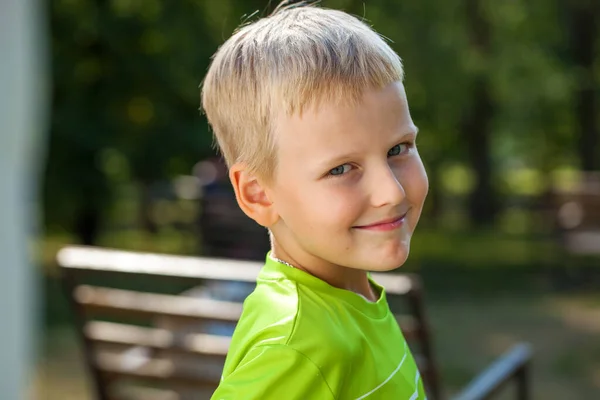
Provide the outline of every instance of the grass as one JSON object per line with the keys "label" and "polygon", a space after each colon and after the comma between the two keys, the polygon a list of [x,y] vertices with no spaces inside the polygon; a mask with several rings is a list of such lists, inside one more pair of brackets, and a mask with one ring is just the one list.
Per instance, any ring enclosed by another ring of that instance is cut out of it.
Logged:
{"label": "grass", "polygon": [[600,333],[599,327],[590,330],[584,323],[573,324],[569,322],[569,314],[555,305],[567,302],[580,312],[599,312],[586,306],[585,301],[564,295],[545,295],[529,297],[506,296],[488,300],[450,301],[441,304],[435,303],[430,306],[434,329],[437,334],[437,347],[447,384],[454,389],[464,384],[465,373],[474,373],[515,343],[525,341],[532,343],[535,353],[533,376],[534,398],[545,399],[591,399],[600,389],[600,380],[593,374],[600,366],[600,358],[593,355],[597,350],[597,337]]}

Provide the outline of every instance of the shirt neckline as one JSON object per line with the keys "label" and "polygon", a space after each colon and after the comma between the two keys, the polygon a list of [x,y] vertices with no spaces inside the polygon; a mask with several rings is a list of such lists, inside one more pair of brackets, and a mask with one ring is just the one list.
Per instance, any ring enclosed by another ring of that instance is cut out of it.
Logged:
{"label": "shirt neckline", "polygon": [[389,312],[385,289],[374,281],[369,274],[368,279],[374,289],[379,295],[377,301],[371,301],[362,296],[352,291],[335,287],[324,281],[304,271],[279,262],[271,257],[270,250],[267,254],[265,264],[259,275],[259,280],[271,280],[286,279],[307,287],[324,295],[329,297],[333,297],[348,304],[367,316],[376,319],[384,318]]}

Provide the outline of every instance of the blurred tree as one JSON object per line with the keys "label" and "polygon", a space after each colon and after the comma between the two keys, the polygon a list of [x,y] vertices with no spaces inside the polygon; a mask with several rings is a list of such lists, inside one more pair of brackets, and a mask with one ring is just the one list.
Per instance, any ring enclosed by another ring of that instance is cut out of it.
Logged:
{"label": "blurred tree", "polygon": [[561,11],[557,3],[544,0],[520,0],[499,4],[490,2],[488,15],[493,28],[495,52],[492,71],[493,91],[497,106],[494,124],[495,138],[493,147],[496,151],[495,157],[499,162],[499,168],[505,171],[516,166],[535,168],[548,173],[555,168],[569,162],[571,158],[571,143],[570,82],[566,67],[565,42],[564,31],[561,27]]}
{"label": "blurred tree", "polygon": [[600,3],[596,0],[570,0],[566,2],[568,8],[570,40],[573,64],[575,69],[576,81],[574,105],[575,109],[578,149],[581,167],[585,171],[600,171],[600,131],[598,124],[599,105],[598,100],[599,80],[596,75],[595,66],[598,50],[600,30],[598,29],[600,17]]}
{"label": "blurred tree", "polygon": [[52,65],[54,85],[50,142],[49,147],[51,156],[47,165],[44,184],[45,216],[47,224],[57,223],[76,233],[82,243],[91,244],[95,241],[105,207],[110,199],[109,185],[105,175],[100,168],[97,157],[98,151],[110,144],[115,135],[105,102],[106,97],[111,95],[109,89],[112,78],[111,67],[107,58],[108,48],[99,38],[100,9],[91,2],[76,2],[72,3],[55,1],[52,5],[51,21],[52,37]]}
{"label": "blurred tree", "polygon": [[470,81],[467,87],[470,97],[463,111],[462,132],[465,136],[469,164],[475,173],[475,186],[469,197],[469,212],[472,222],[479,225],[489,224],[493,222],[498,210],[499,200],[493,184],[493,175],[491,147],[492,126],[491,124],[495,108],[492,97],[490,84],[491,76],[491,29],[482,0],[466,0],[465,8],[468,40],[469,44],[467,51],[471,54],[467,58],[473,62],[466,64],[469,71]]}
{"label": "blurred tree", "polygon": [[[530,168],[548,173],[556,167],[581,164],[587,169],[598,169],[597,85],[594,54],[597,43],[598,2],[593,0],[571,0],[562,3],[543,0],[515,0],[507,3],[490,0],[462,0],[458,1],[322,0],[322,6],[346,10],[363,19],[386,37],[405,62],[407,92],[414,120],[420,128],[419,146],[431,180],[428,216],[436,216],[442,208],[445,188],[455,183],[442,182],[448,165],[462,164],[468,167],[460,183],[469,195],[470,219],[483,225],[492,221],[502,202],[507,172],[519,168]],[[133,183],[138,188],[140,208],[139,224],[147,230],[155,230],[149,211],[154,183],[190,171],[197,160],[213,153],[212,140],[205,118],[198,115],[198,88],[212,55],[237,26],[268,14],[279,1],[257,0],[186,0],[175,2],[160,0],[51,0],[54,89],[49,159],[44,184],[45,214],[48,226],[58,225],[75,232],[83,243],[93,243],[110,207],[118,184]]]}
{"label": "blurred tree", "polygon": [[81,242],[91,244],[95,242],[107,209],[111,203],[114,187],[105,155],[106,151],[119,154],[124,162],[119,166],[129,174],[128,178],[139,183],[142,202],[141,225],[153,230],[148,210],[148,194],[150,183],[182,173],[188,173],[196,161],[212,152],[206,121],[198,116],[198,88],[210,57],[217,45],[208,29],[211,25],[209,7],[226,8],[228,2],[187,1],[174,3],[156,0],[138,1],[54,0],[51,4],[51,19],[53,55],[54,90],[51,137],[49,145],[51,156],[46,171],[44,195],[47,225],[60,225],[74,232]]}

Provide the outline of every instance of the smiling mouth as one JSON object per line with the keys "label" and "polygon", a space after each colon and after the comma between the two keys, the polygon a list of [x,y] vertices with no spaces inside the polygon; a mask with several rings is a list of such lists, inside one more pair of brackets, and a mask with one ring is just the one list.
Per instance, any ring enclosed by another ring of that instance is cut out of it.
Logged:
{"label": "smiling mouth", "polygon": [[406,218],[407,212],[401,215],[376,222],[372,224],[360,226],[355,226],[354,228],[363,230],[380,231],[388,231],[396,229],[404,225]]}

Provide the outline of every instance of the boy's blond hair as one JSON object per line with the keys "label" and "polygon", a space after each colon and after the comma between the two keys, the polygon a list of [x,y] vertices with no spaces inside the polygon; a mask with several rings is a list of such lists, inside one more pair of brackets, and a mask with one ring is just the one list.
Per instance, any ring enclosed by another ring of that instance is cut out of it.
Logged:
{"label": "boy's blond hair", "polygon": [[202,105],[227,164],[244,162],[250,171],[267,180],[272,178],[277,162],[275,148],[274,121],[278,113],[285,112],[289,117],[321,102],[356,103],[366,89],[381,88],[403,79],[402,63],[399,57],[378,34],[363,22],[345,12],[306,5],[299,7],[279,7],[272,15],[240,28],[222,46],[215,55],[204,82],[202,92]]}

